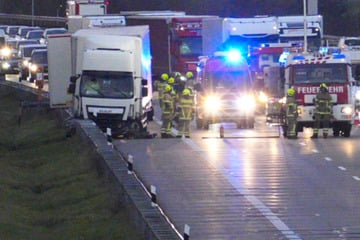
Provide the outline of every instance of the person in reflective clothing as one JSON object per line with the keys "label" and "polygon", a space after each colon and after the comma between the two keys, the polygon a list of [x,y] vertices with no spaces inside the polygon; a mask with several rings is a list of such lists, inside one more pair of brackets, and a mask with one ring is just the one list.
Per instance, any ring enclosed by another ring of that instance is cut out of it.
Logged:
{"label": "person in reflective clothing", "polygon": [[287,128],[286,131],[286,135],[289,139],[293,139],[297,138],[297,133],[296,129],[298,113],[297,111],[297,107],[298,105],[295,96],[295,89],[291,88],[290,88],[287,93],[285,109],[286,117],[286,124]]}
{"label": "person in reflective clothing", "polygon": [[174,114],[174,106],[173,99],[171,95],[172,87],[168,84],[166,84],[164,89],[164,93],[162,101],[162,117],[161,136],[163,138],[170,138],[172,137],[171,133],[172,121]]}
{"label": "person in reflective clothing", "polygon": [[319,129],[322,122],[323,132],[323,137],[327,139],[330,122],[330,121],[332,113],[332,98],[325,83],[322,83],[320,86],[319,92],[314,99],[315,107],[314,118],[315,120],[314,125],[313,134],[311,138],[317,138],[318,136]]}
{"label": "person in reflective clothing", "polygon": [[166,85],[169,78],[169,75],[167,73],[163,73],[160,79],[155,80],[154,85],[155,89],[158,93],[158,96],[160,107],[162,106],[162,102],[164,91],[165,85]]}
{"label": "person in reflective clothing", "polygon": [[177,110],[177,114],[179,118],[178,131],[177,137],[180,138],[184,135],[186,138],[190,138],[190,123],[193,118],[194,110],[194,101],[192,95],[191,97],[191,92],[189,89],[185,88],[182,93]]}

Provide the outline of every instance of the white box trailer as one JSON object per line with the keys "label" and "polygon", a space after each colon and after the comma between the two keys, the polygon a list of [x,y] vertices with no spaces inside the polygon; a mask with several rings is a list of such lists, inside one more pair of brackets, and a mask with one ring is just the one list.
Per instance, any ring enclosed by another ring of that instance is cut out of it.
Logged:
{"label": "white box trailer", "polygon": [[[147,122],[152,119],[153,113],[152,103],[151,62],[149,32],[148,26],[125,26],[123,27],[83,29],[71,35],[53,36],[49,39],[50,52],[58,40],[63,42],[56,50],[60,55],[49,54],[50,59],[63,57],[69,60],[70,54],[71,70],[69,72],[69,64],[65,63],[66,71],[53,70],[53,68],[63,68],[61,60],[49,59],[49,92],[57,91],[58,87],[64,85],[63,81],[67,81],[71,78],[69,90],[73,95],[73,105],[74,116],[78,118],[91,119],[103,130],[111,127],[113,135],[136,136],[146,134]],[[67,105],[67,94],[52,93],[56,96],[61,95],[65,96],[62,103],[54,102],[55,106]],[[89,90],[87,88],[92,81],[97,82],[97,87]],[[54,76],[55,72],[62,76]]]}
{"label": "white box trailer", "polygon": [[67,1],[67,16],[82,15],[82,16],[87,15],[102,15],[107,14],[107,5],[108,1],[100,0],[91,0],[93,1],[85,0],[70,0],[72,1]]}
{"label": "white box trailer", "polygon": [[68,31],[69,33],[73,33],[81,29],[93,28],[100,27],[109,27],[124,26],[126,25],[125,18],[124,16],[116,15],[104,15],[96,16],[98,15],[92,16],[81,16],[77,15],[75,16],[68,16]]}

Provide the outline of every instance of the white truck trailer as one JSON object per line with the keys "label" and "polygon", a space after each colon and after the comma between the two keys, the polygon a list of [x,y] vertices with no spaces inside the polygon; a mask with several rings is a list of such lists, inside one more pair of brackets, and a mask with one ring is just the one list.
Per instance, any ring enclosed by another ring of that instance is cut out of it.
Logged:
{"label": "white truck trailer", "polygon": [[[121,135],[125,137],[140,137],[147,134],[147,122],[152,119],[153,113],[152,103],[151,62],[149,32],[148,26],[123,26],[125,27],[102,28],[83,29],[71,34],[55,35],[50,37],[48,46],[49,54],[49,87],[51,107],[57,107],[72,106],[74,117],[93,120],[104,132],[109,127],[115,136]],[[74,95],[69,96],[68,92]]]}
{"label": "white truck trailer", "polygon": [[67,8],[66,13],[67,11],[67,16],[82,15],[82,16],[87,15],[102,15],[107,14],[107,6],[109,2],[104,0],[71,0],[67,1]]}

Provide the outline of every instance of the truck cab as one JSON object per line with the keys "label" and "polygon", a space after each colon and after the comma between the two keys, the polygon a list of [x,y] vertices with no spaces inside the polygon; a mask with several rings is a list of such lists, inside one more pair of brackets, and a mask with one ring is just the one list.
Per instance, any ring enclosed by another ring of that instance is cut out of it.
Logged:
{"label": "truck cab", "polygon": [[196,125],[198,129],[209,129],[209,124],[225,122],[235,122],[238,128],[254,128],[256,103],[253,91],[253,83],[247,61],[236,51],[230,51],[228,52],[217,52],[212,56],[200,58],[198,65],[197,83],[195,89]]}
{"label": "truck cab", "polygon": [[302,132],[304,127],[314,127],[314,109],[315,111],[314,99],[319,91],[321,82],[327,85],[333,101],[333,118],[330,124],[333,130],[333,136],[340,136],[349,137],[351,132],[352,125],[354,121],[354,115],[355,101],[354,97],[357,88],[351,72],[351,61],[346,55],[337,53],[326,55],[317,55],[305,53],[303,54],[290,54],[285,65],[285,94],[291,86],[296,90],[295,96],[298,102],[297,132]]}

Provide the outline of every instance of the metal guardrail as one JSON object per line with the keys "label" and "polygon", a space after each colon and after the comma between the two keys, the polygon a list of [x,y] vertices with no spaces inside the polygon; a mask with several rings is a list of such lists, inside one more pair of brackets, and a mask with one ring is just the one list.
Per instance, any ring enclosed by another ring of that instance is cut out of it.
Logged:
{"label": "metal guardrail", "polygon": [[65,17],[39,16],[28,15],[14,14],[8,14],[0,13],[0,25],[34,25],[42,27],[66,27],[67,23],[67,18]]}

